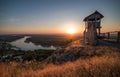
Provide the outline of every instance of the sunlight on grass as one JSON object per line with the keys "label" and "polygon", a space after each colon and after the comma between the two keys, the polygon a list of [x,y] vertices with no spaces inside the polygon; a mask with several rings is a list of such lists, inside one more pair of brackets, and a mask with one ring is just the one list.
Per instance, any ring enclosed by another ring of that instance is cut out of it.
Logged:
{"label": "sunlight on grass", "polygon": [[98,56],[93,57],[88,59],[79,59],[73,62],[68,62],[64,64],[60,65],[48,64],[42,64],[38,62],[30,61],[31,62],[26,62],[23,64],[21,64],[14,62],[5,63],[1,62],[0,65],[0,77],[116,77],[120,76],[120,72],[119,74],[120,68],[120,53],[116,52],[109,53],[109,52],[103,55],[98,57]]}

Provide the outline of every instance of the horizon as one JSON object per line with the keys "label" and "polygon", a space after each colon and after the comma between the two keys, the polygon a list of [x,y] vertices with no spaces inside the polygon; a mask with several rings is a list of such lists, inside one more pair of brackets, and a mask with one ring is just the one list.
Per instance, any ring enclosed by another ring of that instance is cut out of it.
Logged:
{"label": "horizon", "polygon": [[0,36],[8,36],[6,35],[15,36],[22,36],[20,35],[28,36],[32,36],[36,35],[41,36],[60,36],[71,37],[69,38],[78,36],[82,37],[84,35],[82,34],[77,33],[73,34],[69,34],[65,33],[61,34],[52,34],[54,33],[50,34],[49,33],[47,34],[0,34]]}
{"label": "horizon", "polygon": [[[85,25],[84,24],[83,19],[87,16],[93,13],[93,12],[97,10],[98,11],[105,16],[104,17],[101,21],[102,21],[101,26],[102,24],[102,32],[116,31],[120,31],[120,21],[119,23],[120,17],[120,9],[119,5],[120,1],[119,0],[113,1],[115,0],[105,0],[107,1],[102,0],[98,1],[94,0],[88,1],[90,0],[59,0],[36,0],[10,0],[12,1],[6,0],[1,0],[0,3],[0,12],[1,10],[0,17],[0,34],[74,34],[82,34],[84,30]],[[72,28],[74,32],[67,32]]]}

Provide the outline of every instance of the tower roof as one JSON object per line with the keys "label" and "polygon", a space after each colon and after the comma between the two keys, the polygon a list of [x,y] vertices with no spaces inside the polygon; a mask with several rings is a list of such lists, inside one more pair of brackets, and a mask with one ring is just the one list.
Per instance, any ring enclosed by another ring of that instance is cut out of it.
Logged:
{"label": "tower roof", "polygon": [[83,21],[92,21],[102,19],[104,16],[100,13],[97,11],[96,11],[90,15],[86,17],[85,17]]}

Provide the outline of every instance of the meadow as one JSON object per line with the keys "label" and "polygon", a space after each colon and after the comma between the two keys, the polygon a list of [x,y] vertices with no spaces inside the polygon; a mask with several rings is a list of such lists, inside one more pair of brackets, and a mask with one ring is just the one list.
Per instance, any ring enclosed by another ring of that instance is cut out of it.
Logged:
{"label": "meadow", "polygon": [[[13,61],[7,62],[0,62],[0,77],[120,77],[120,50],[117,48],[105,46],[99,46],[101,47],[96,47],[96,54],[93,55],[85,58],[80,58],[74,61],[69,61],[65,63],[61,64],[56,64],[43,62],[33,61],[35,60],[30,61],[26,61],[22,63],[17,62]],[[90,47],[90,49],[86,51],[88,51],[88,53],[91,53],[93,51]]]}

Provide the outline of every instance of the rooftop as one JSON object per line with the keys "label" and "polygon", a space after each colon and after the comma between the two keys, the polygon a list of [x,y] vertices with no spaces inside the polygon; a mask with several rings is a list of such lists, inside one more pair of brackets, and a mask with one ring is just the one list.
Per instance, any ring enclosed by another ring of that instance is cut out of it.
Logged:
{"label": "rooftop", "polygon": [[96,11],[90,15],[86,17],[85,17],[83,21],[90,21],[99,20],[103,18],[104,16],[100,13],[97,11]]}

